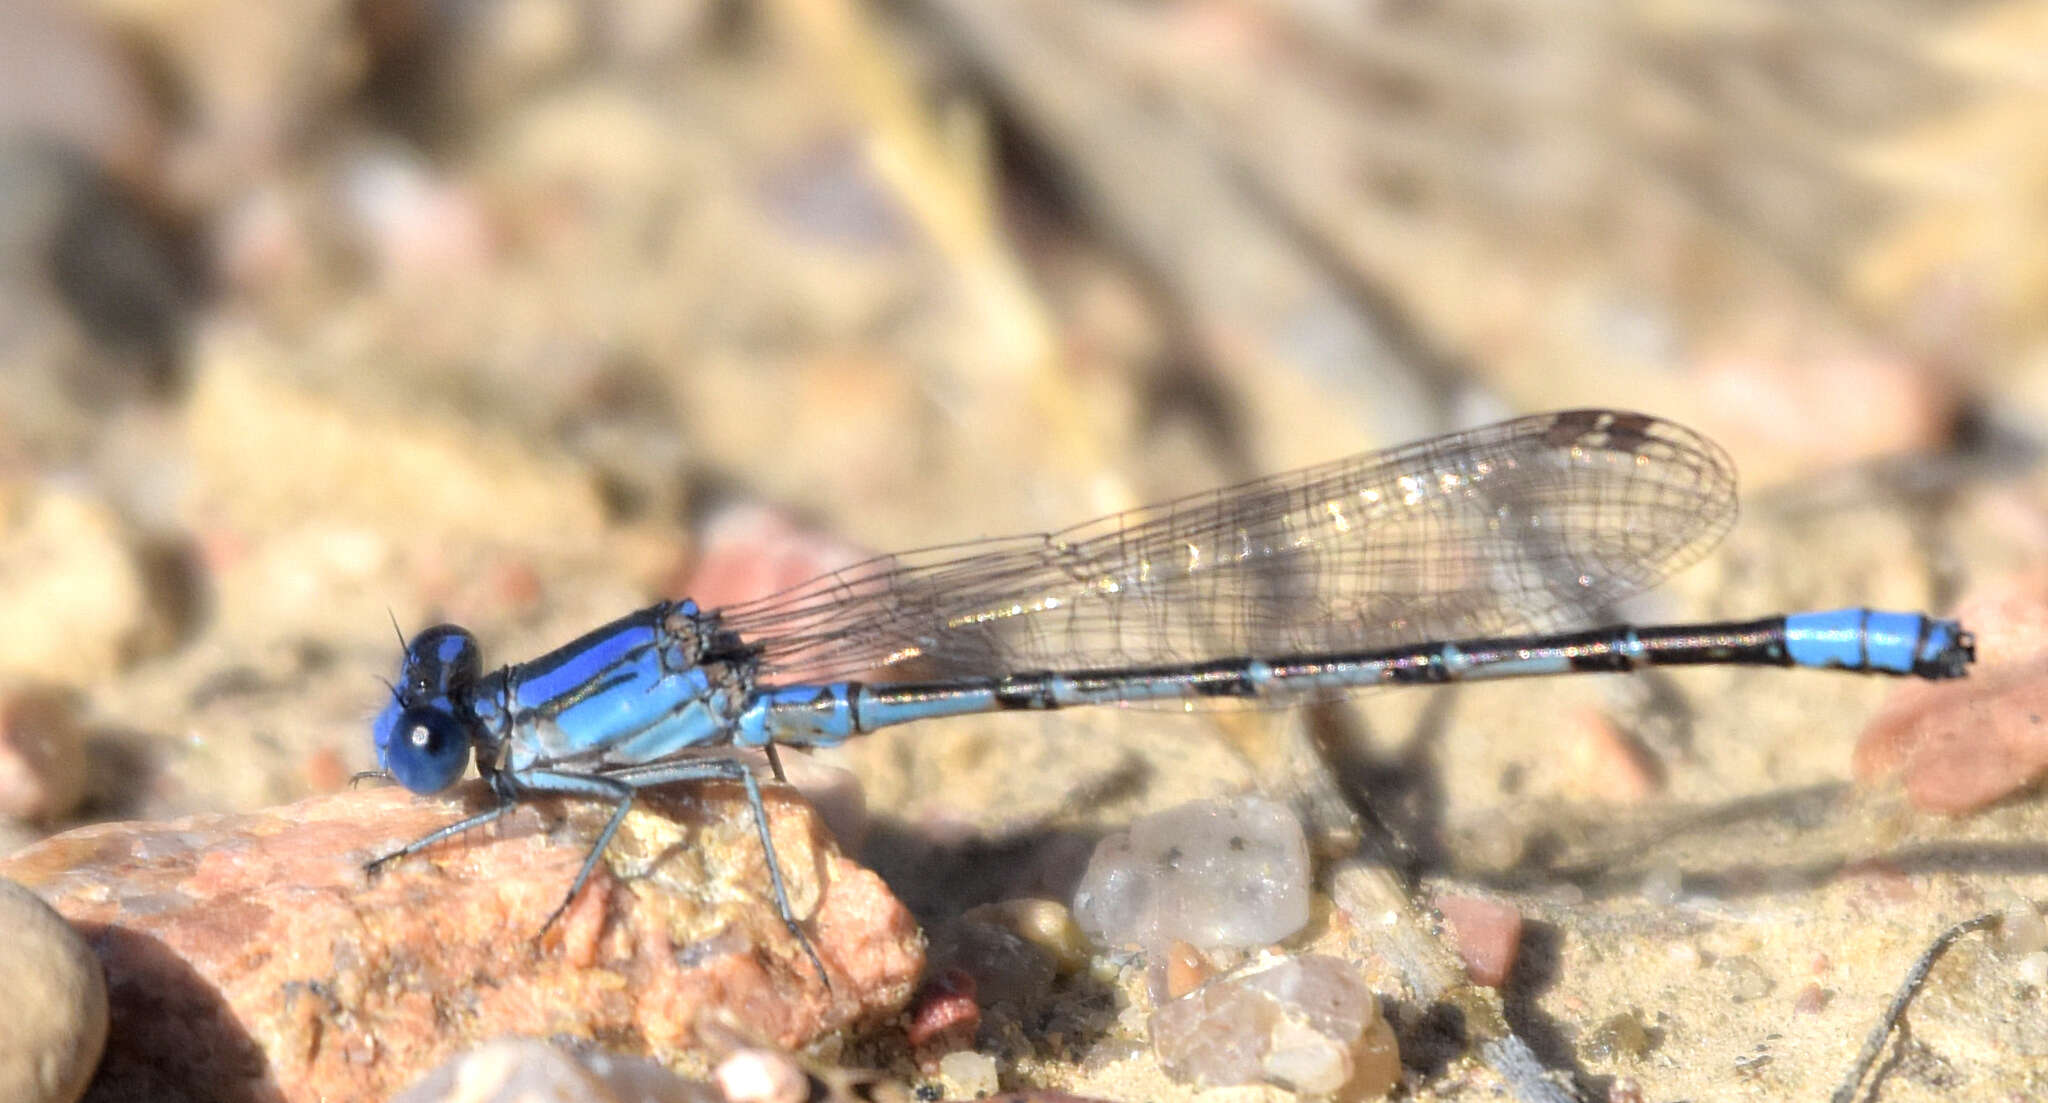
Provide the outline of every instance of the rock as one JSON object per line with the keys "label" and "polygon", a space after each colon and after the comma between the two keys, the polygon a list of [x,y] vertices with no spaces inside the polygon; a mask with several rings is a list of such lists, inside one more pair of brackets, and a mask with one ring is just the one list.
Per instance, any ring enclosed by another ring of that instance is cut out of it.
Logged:
{"label": "rock", "polygon": [[458,1052],[505,1035],[586,1037],[668,1060],[697,1052],[699,1022],[716,1015],[751,1036],[786,1047],[808,1044],[905,1003],[924,963],[915,924],[877,878],[831,849],[809,808],[780,788],[765,793],[792,904],[831,973],[832,988],[822,987],[802,947],[775,915],[763,855],[739,787],[707,784],[642,793],[592,884],[544,937],[539,928],[571,881],[605,813],[583,801],[536,804],[366,878],[361,863],[483,807],[485,792],[473,783],[457,799],[419,799],[397,789],[352,792],[243,816],[204,816],[163,824],[105,824],[61,834],[0,863],[0,873],[34,885],[87,934],[108,971],[115,1028],[97,1088],[103,1098],[316,1099],[385,1098]]}
{"label": "rock", "polygon": [[776,1050],[746,1048],[729,1055],[719,1063],[713,1075],[725,1103],[804,1103],[811,1093],[812,1083],[807,1074],[789,1055]]}
{"label": "rock", "polygon": [[1388,1061],[1394,1040],[1379,1013],[1376,998],[1352,964],[1333,957],[1312,955],[1278,960],[1272,965],[1215,980],[1185,997],[1161,1006],[1151,1019],[1152,1043],[1165,1071],[1177,1081],[1208,1087],[1267,1082],[1305,1095],[1368,1098],[1384,1094],[1398,1077],[1398,1059]]}
{"label": "rock", "polygon": [[1242,948],[1274,943],[1300,930],[1308,922],[1311,866],[1300,822],[1283,806],[1260,797],[1242,796],[1231,799],[1193,802],[1134,822],[1128,831],[1108,837],[1097,847],[1075,896],[1074,916],[1089,936],[1109,945],[1137,944],[1151,950],[1179,938],[1201,949]]}
{"label": "rock", "polygon": [[100,964],[76,930],[31,890],[15,882],[0,880],[0,958],[0,977],[6,977],[7,999],[0,1003],[0,1098],[25,1103],[68,1103],[81,1097],[100,1059],[108,1035],[108,993]]}
{"label": "rock", "polygon": [[71,691],[38,685],[0,686],[0,818],[44,823],[67,815],[77,807],[86,793],[87,765],[79,698]]}
{"label": "rock", "polygon": [[457,1055],[396,1096],[391,1103],[721,1103],[721,1096],[707,1084],[683,1079],[653,1061],[596,1054],[575,1055],[536,1039],[503,1039]]}
{"label": "rock", "polygon": [[979,1099],[994,1095],[999,1089],[999,1069],[994,1059],[985,1054],[973,1051],[959,1051],[945,1055],[939,1062],[939,1075],[951,1090],[950,1097],[960,1099]]}
{"label": "rock", "polygon": [[972,1045],[981,1017],[976,981],[966,971],[957,967],[946,967],[938,970],[920,989],[905,1032],[906,1039],[914,1049],[925,1052],[950,1052]]}
{"label": "rock", "polygon": [[956,969],[972,980],[970,988],[985,1006],[1006,1002],[1014,1008],[1028,1007],[1040,1002],[1051,989],[1057,975],[1057,963],[1053,956],[1004,925],[962,918],[933,929],[930,956],[936,978],[943,969]]}
{"label": "rock", "polygon": [[1559,731],[1579,789],[1594,800],[1621,805],[1640,804],[1658,793],[1664,784],[1657,762],[1642,746],[1619,728],[1603,711],[1589,708],[1571,709]]}
{"label": "rock", "polygon": [[1086,937],[1066,906],[1056,901],[1038,898],[1018,897],[972,908],[960,916],[963,922],[991,923],[1003,927],[1050,956],[1061,975],[1071,975],[1080,972],[1087,964],[1090,954]]}
{"label": "rock", "polygon": [[1861,735],[1855,755],[1855,774],[1866,783],[1899,773],[1911,803],[1924,810],[1958,815],[1988,805],[2034,782],[2048,766],[2048,652],[2048,572],[2037,572],[1988,584],[1959,603],[1955,617],[1976,636],[1979,662],[1967,678],[1935,684],[1902,683]]}
{"label": "rock", "polygon": [[1521,914],[1511,905],[1478,897],[1445,893],[1435,898],[1433,904],[1444,917],[1454,945],[1474,982],[1489,987],[1499,987],[1511,972],[1518,953],[1522,924]]}
{"label": "rock", "polygon": [[151,622],[148,588],[118,516],[102,501],[58,490],[34,492],[14,508],[0,499],[0,609],[6,609],[8,630],[0,635],[0,672],[64,685],[88,672],[119,668],[137,649]]}

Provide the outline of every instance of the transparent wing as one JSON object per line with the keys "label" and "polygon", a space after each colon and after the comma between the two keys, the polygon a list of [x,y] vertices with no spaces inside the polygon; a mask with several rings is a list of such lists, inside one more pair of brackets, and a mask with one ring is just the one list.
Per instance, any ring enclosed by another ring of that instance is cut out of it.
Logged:
{"label": "transparent wing", "polygon": [[1596,409],[1529,416],[1129,511],[1056,532],[1001,538],[878,557],[720,612],[725,625],[762,650],[763,671],[783,680],[825,680],[888,667],[922,678],[1157,665],[1235,656],[1374,649],[1421,642],[1584,627],[1607,606],[1701,557],[1727,531],[1737,509],[1733,468],[1719,447],[1682,426],[1642,415]]}

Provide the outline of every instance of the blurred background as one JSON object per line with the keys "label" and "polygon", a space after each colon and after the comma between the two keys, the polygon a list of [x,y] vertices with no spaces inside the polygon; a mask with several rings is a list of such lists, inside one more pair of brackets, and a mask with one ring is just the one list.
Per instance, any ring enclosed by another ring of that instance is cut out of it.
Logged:
{"label": "blurred background", "polygon": [[[96,819],[249,809],[336,789],[371,762],[367,726],[406,632],[442,619],[467,624],[495,661],[517,660],[663,595],[713,605],[763,593],[866,553],[1059,526],[1136,504],[1518,413],[1572,405],[1619,406],[1677,419],[1715,437],[1744,473],[1745,517],[1709,564],[1687,573],[1652,610],[1672,617],[1859,603],[1948,608],[1975,581],[2038,561],[2048,543],[2048,495],[2030,457],[2048,427],[2048,8],[2020,1],[1609,4],[1452,0],[13,0],[0,6],[0,711],[72,724],[78,750],[0,785],[1,843]],[[1776,713],[1715,673],[1686,683],[1717,737],[1671,771],[1684,800],[1841,777],[1861,717],[1884,687],[1828,678],[1767,683],[1808,712]],[[1500,749],[1497,724],[1459,720],[1447,754],[1497,756],[1444,784],[1449,820],[1531,791],[1572,797],[1537,739]],[[871,773],[872,809],[917,820],[928,788],[1012,760],[979,744],[891,782]],[[1503,715],[1557,717],[1559,692],[1611,708],[1613,690],[1544,690],[1550,697],[1484,697]],[[1073,803],[984,789],[981,805],[1043,818]],[[939,888],[905,889],[922,916],[952,907]]]}

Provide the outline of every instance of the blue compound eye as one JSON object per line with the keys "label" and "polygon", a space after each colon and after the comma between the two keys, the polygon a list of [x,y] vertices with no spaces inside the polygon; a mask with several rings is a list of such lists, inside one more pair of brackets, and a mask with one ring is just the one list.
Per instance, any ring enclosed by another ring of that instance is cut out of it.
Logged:
{"label": "blue compound eye", "polygon": [[442,708],[414,707],[398,711],[388,730],[388,739],[380,739],[380,750],[384,765],[395,778],[408,789],[418,794],[432,794],[447,789],[461,777],[467,767],[470,748],[467,734],[455,718]]}

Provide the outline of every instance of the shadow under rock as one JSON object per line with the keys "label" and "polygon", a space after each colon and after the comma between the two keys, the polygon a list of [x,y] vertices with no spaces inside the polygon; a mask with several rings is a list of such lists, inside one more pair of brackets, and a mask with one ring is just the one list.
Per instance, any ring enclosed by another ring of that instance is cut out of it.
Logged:
{"label": "shadow under rock", "polygon": [[268,1063],[260,1047],[237,1020],[222,994],[188,965],[182,956],[154,937],[117,925],[82,923],[78,927],[106,969],[111,1023],[105,1053],[84,1098],[85,1103],[129,1103],[140,1099],[164,1103],[275,1103],[282,1098],[268,1074]]}

